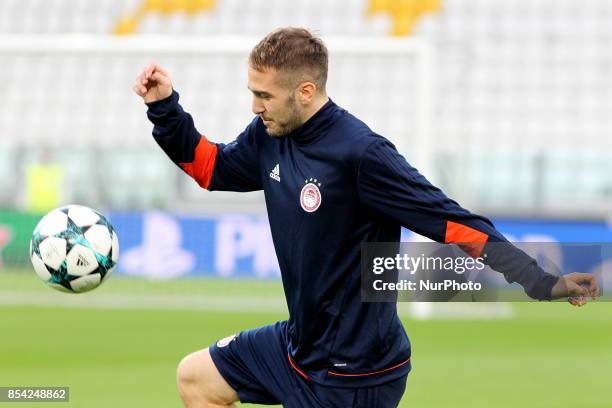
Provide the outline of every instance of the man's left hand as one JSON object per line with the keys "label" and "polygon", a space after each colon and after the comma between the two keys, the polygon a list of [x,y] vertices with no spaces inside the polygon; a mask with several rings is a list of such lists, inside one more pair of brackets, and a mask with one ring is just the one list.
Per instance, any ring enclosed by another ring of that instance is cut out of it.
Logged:
{"label": "man's left hand", "polygon": [[550,298],[555,299],[567,297],[570,304],[581,307],[586,304],[589,295],[594,301],[600,294],[596,278],[593,274],[585,273],[578,273],[576,272],[560,276],[559,280],[552,289]]}

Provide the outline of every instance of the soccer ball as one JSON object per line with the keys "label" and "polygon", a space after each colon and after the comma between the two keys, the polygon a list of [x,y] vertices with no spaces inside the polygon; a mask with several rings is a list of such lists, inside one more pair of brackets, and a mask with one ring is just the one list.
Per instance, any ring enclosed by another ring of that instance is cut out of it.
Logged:
{"label": "soccer ball", "polygon": [[96,288],[109,277],[117,262],[119,251],[119,245],[117,235],[113,228],[103,215],[88,207],[77,205],[70,205],[51,211],[42,218],[35,228],[30,244],[30,257],[35,270],[38,276],[51,287],[64,292],[77,293],[85,292]]}

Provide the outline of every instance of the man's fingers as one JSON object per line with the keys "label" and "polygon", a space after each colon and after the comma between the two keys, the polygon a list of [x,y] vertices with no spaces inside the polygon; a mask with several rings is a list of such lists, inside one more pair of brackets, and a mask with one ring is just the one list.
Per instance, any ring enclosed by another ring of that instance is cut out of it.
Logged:
{"label": "man's fingers", "polygon": [[140,73],[136,78],[135,83],[132,88],[135,93],[143,98],[147,102],[159,99],[165,97],[166,94],[171,93],[172,89],[172,86],[170,78],[165,70],[155,64],[150,64],[142,69]]}
{"label": "man's fingers", "polygon": [[597,280],[594,275],[588,275],[588,279],[584,282],[589,284],[588,289],[588,290],[592,298],[594,299],[600,295],[599,290],[598,284]]}
{"label": "man's fingers", "polygon": [[159,72],[154,72],[151,77],[151,81],[152,80],[156,81],[161,84],[166,84],[168,81],[167,77],[162,74]]}
{"label": "man's fingers", "polygon": [[568,300],[568,302],[574,306],[580,307],[586,304],[586,298],[582,297],[569,297]]}
{"label": "man's fingers", "polygon": [[132,87],[132,88],[134,92],[138,95],[142,97],[144,97],[148,91],[147,88],[138,82]]}
{"label": "man's fingers", "polygon": [[158,72],[162,74],[162,75],[166,77],[168,76],[168,74],[163,68],[156,64],[151,64],[146,68],[145,72],[146,74],[146,78],[149,79],[153,76],[154,73]]}
{"label": "man's fingers", "polygon": [[590,296],[594,299],[599,295],[598,283],[594,275],[585,273],[581,273],[578,277],[579,278],[577,282],[584,288],[584,285],[588,285],[588,289],[586,290]]}
{"label": "man's fingers", "polygon": [[161,83],[168,83],[170,80],[167,72],[162,68],[156,64],[151,64],[144,68],[141,73],[138,77],[138,81],[143,85],[148,85],[150,80],[154,80]]}
{"label": "man's fingers", "polygon": [[138,95],[141,97],[145,95],[141,92],[141,86],[136,84],[136,85],[133,86],[133,91]]}
{"label": "man's fingers", "polygon": [[594,299],[600,295],[598,284],[596,277],[592,274],[588,273],[573,273],[567,276],[571,281],[577,284],[584,292],[582,295],[586,296],[590,295]]}
{"label": "man's fingers", "polygon": [[154,71],[161,73],[164,77],[168,77],[169,75],[163,68],[158,65],[154,64],[153,63],[154,69]]}
{"label": "man's fingers", "polygon": [[140,85],[145,85],[147,84],[146,75],[146,70],[145,68],[137,77],[137,83],[142,84]]}
{"label": "man's fingers", "polygon": [[588,296],[590,296],[594,299],[600,295],[597,279],[593,274],[587,273],[581,273],[575,272],[561,277],[558,283],[560,286],[556,293],[565,292],[565,294],[561,297],[568,296],[568,302],[573,305],[580,307],[586,304]]}
{"label": "man's fingers", "polygon": [[586,288],[582,286],[581,286],[580,282],[575,279],[571,279],[571,277],[569,277],[565,279],[565,280],[567,288],[567,295],[571,297],[581,297],[585,296],[589,294]]}
{"label": "man's fingers", "polygon": [[591,295],[591,297],[595,300],[600,294],[598,286],[596,279],[592,279],[589,285],[589,291]]}

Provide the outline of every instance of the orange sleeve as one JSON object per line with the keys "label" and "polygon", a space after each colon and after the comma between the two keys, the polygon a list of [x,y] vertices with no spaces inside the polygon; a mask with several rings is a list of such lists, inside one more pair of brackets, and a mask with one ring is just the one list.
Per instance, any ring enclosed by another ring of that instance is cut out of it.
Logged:
{"label": "orange sleeve", "polygon": [[458,244],[462,249],[473,257],[476,257],[480,256],[489,237],[487,234],[464,225],[450,221],[447,221],[445,237],[445,243],[448,244],[454,243]]}
{"label": "orange sleeve", "polygon": [[179,166],[188,174],[203,188],[209,188],[214,168],[218,148],[216,144],[210,143],[205,136],[202,135],[194,153],[194,160],[190,163],[179,163]]}

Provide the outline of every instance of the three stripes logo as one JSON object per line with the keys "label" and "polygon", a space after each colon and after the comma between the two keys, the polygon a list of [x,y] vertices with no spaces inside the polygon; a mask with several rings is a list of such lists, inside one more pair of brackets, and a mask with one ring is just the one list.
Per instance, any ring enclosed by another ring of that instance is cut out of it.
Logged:
{"label": "three stripes logo", "polygon": [[89,266],[89,263],[80,253],[76,261],[76,266],[81,266],[85,267]]}
{"label": "three stripes logo", "polygon": [[271,178],[279,182],[280,182],[280,173],[279,164],[277,163],[270,173],[270,178]]}

